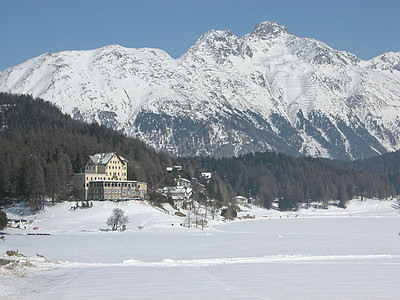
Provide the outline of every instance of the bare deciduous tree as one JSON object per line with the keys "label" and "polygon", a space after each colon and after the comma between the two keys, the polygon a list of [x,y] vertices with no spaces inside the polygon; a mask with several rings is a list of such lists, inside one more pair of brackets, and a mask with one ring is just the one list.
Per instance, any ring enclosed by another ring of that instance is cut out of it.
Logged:
{"label": "bare deciduous tree", "polygon": [[123,225],[128,223],[128,216],[125,216],[123,210],[118,208],[114,208],[113,211],[112,215],[107,219],[107,225],[111,227],[113,231],[117,230],[119,228]]}

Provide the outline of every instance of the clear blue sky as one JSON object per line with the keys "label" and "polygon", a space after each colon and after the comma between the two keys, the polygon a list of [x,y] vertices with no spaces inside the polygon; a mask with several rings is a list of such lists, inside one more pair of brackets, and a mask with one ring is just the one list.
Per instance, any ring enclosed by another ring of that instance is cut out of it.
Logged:
{"label": "clear blue sky", "polygon": [[400,51],[400,0],[332,0],[328,1],[320,0],[279,0],[267,1],[245,0],[241,1],[231,0],[180,0],[157,1],[148,0],[136,1],[108,0],[0,0],[0,71],[46,52],[93,49],[112,44],[119,44],[129,48],[151,47],[163,49],[173,57],[179,57],[203,34],[211,29],[230,30],[239,37],[251,32],[256,24],[266,20],[276,22],[287,27],[292,33],[300,37],[311,37],[321,40],[336,49],[349,51],[363,59],[368,59],[388,51]]}

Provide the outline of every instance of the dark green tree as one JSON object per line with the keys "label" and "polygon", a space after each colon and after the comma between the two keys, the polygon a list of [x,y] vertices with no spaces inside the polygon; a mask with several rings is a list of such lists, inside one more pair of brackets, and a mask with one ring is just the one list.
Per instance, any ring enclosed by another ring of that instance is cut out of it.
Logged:
{"label": "dark green tree", "polygon": [[0,230],[4,230],[2,229],[6,228],[8,220],[6,213],[2,211],[0,211]]}

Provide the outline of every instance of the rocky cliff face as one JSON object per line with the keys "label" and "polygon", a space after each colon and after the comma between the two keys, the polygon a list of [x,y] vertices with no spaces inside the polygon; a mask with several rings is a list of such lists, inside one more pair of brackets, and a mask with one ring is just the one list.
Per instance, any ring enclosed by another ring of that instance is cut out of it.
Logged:
{"label": "rocky cliff face", "polygon": [[169,151],[177,155],[200,155],[231,156],[253,151],[271,150],[296,155],[306,155],[345,159],[356,159],[400,149],[400,53],[386,53],[366,62],[347,52],[334,50],[322,42],[313,39],[295,37],[286,27],[270,22],[257,24],[253,32],[240,38],[227,31],[211,31],[206,33],[180,58],[174,59],[162,50],[145,48],[131,49],[113,45],[90,51],[68,51],[42,55],[0,73],[0,91],[27,93],[55,103],[64,111],[83,121],[98,122],[141,138],[158,149]]}

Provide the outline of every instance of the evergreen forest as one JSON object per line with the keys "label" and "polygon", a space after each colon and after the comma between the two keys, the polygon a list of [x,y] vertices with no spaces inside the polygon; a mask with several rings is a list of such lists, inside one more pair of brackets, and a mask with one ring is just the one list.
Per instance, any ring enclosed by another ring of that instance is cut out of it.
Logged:
{"label": "evergreen forest", "polygon": [[[297,158],[271,152],[246,154],[239,157],[217,159],[209,157],[172,158],[166,153],[157,151],[139,140],[99,125],[79,122],[64,114],[54,104],[26,95],[0,93],[0,206],[15,201],[28,201],[34,209],[40,209],[44,199],[54,201],[73,200],[72,174],[80,172],[87,156],[102,152],[115,152],[129,160],[128,179],[148,182],[150,189],[173,184],[176,177],[181,176],[188,179],[197,178],[205,187],[208,196],[222,203],[228,203],[236,194],[252,198],[259,204],[270,208],[273,202],[277,201],[281,210],[295,209],[302,203],[310,203],[315,201],[325,204],[332,200],[338,200],[339,206],[345,207],[348,200],[356,196],[384,198],[395,195],[399,187],[399,178],[398,167],[400,159],[397,152],[366,160],[355,162],[336,162],[323,159],[305,158]],[[179,173],[166,171],[166,167],[179,164],[184,168]],[[212,179],[202,178],[201,172],[212,172]]]}

